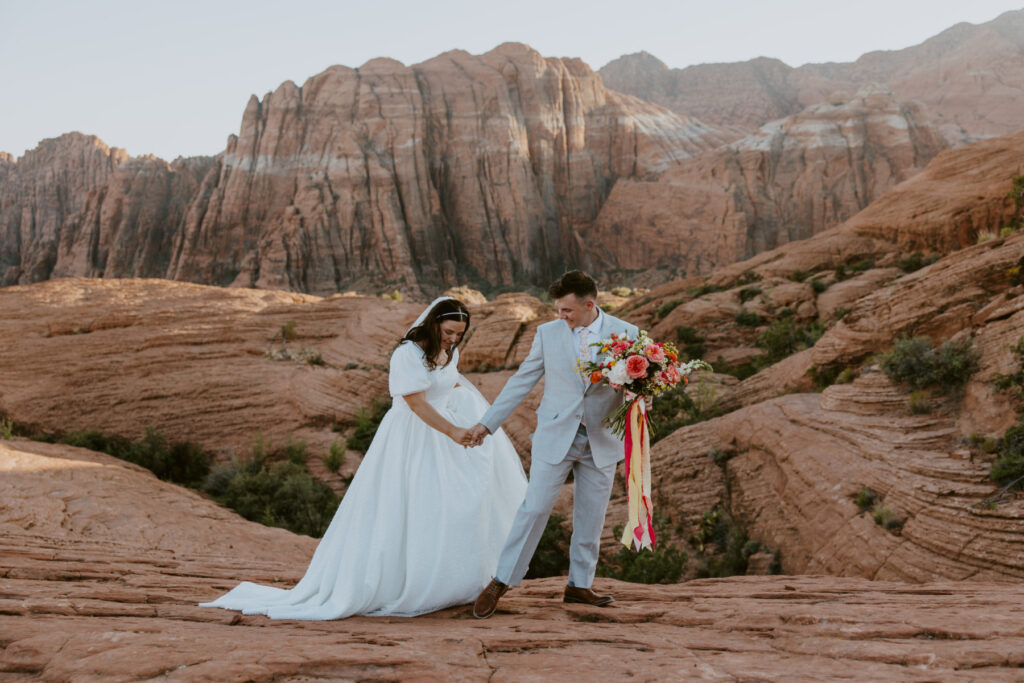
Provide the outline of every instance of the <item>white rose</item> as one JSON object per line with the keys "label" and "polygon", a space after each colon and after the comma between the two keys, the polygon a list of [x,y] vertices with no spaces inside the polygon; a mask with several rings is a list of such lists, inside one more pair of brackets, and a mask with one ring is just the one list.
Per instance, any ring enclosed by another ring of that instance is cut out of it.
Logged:
{"label": "white rose", "polygon": [[624,361],[616,361],[612,366],[608,372],[608,381],[613,384],[622,385],[631,381],[626,369],[626,365]]}

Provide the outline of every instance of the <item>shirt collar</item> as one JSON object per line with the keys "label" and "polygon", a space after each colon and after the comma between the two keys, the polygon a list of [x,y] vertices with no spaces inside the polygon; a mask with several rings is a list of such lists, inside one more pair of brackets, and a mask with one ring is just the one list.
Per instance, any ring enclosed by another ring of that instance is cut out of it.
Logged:
{"label": "shirt collar", "polygon": [[592,323],[584,327],[578,327],[573,331],[580,334],[585,328],[590,335],[596,336],[600,334],[601,326],[602,328],[604,313],[599,307],[597,308],[598,314]]}

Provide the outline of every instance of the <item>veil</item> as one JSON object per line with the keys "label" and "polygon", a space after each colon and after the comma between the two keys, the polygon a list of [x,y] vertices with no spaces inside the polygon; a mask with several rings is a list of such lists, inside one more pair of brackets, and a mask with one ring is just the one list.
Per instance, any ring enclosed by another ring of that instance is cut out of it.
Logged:
{"label": "veil", "polygon": [[[408,329],[406,333],[419,326],[423,323],[431,310],[440,303],[447,300],[452,300],[455,298],[448,296],[440,296],[433,300],[420,314],[414,322]],[[458,384],[475,394],[479,399],[490,405],[490,403],[476,387],[465,376],[461,374],[456,366],[458,380]]]}

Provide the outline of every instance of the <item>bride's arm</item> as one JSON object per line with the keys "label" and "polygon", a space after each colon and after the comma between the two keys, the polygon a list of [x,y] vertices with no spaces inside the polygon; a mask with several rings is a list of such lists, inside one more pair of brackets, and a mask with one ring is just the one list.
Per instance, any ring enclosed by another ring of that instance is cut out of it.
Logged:
{"label": "bride's arm", "polygon": [[403,397],[410,408],[424,423],[447,436],[460,445],[468,445],[467,435],[469,430],[457,427],[441,416],[431,404],[425,399],[425,391],[403,395]]}

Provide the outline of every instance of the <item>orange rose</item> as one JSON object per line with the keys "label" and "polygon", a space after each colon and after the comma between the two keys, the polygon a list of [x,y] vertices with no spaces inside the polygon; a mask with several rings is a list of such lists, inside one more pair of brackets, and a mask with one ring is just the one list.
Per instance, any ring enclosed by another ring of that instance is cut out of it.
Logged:
{"label": "orange rose", "polygon": [[604,376],[601,371],[593,371],[590,376],[590,383],[595,384],[599,383],[603,380]]}

